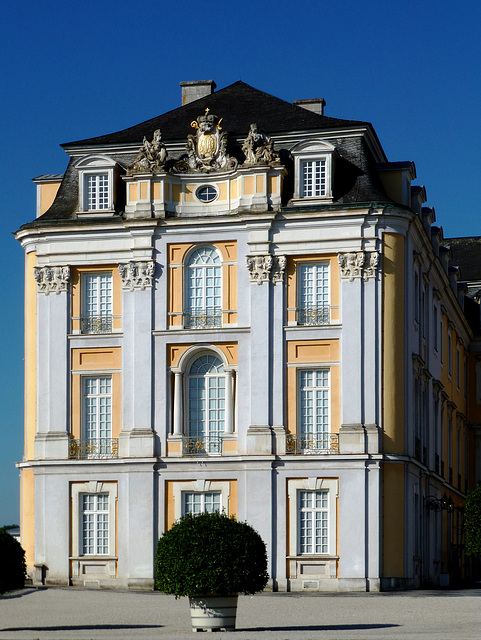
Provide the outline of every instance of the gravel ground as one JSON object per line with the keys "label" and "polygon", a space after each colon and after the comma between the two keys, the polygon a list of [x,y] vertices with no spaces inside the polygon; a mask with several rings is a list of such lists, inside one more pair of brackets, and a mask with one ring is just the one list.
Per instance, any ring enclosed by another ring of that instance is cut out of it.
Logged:
{"label": "gravel ground", "polygon": [[[373,594],[265,594],[239,597],[236,631],[221,634],[238,640],[259,639],[284,640],[369,640],[373,639],[392,640],[462,640],[481,639],[481,590],[457,591],[419,591]],[[39,589],[27,589],[0,597],[0,640],[35,639],[46,640],[91,640],[104,639],[127,640],[154,640],[192,638],[187,598],[177,600],[172,596],[150,592],[132,592],[62,588],[43,588]]]}

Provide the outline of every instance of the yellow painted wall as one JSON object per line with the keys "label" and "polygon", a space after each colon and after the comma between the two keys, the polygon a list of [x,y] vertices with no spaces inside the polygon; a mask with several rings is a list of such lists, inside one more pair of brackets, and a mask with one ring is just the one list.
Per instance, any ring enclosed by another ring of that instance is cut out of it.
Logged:
{"label": "yellow painted wall", "polygon": [[112,308],[113,316],[112,325],[114,329],[121,329],[122,325],[122,321],[121,317],[122,311],[122,301],[121,280],[117,265],[100,265],[98,266],[79,266],[71,267],[71,285],[72,307],[72,331],[80,331],[80,318],[82,311],[82,276],[88,273],[112,272]]}
{"label": "yellow painted wall", "polygon": [[383,237],[383,295],[382,299],[383,331],[383,356],[382,373],[383,395],[383,451],[391,453],[404,453],[404,377],[405,365],[404,342],[404,316],[405,239],[401,234],[386,233]]}
{"label": "yellow painted wall", "polygon": [[[71,434],[76,439],[81,439],[82,405],[82,375],[87,375],[91,372],[101,375],[103,371],[110,371],[121,368],[121,351],[120,347],[108,348],[72,349],[71,414]],[[121,424],[121,372],[112,372],[112,438],[118,438]]]}
{"label": "yellow painted wall", "polygon": [[255,176],[245,176],[243,182],[243,187],[244,185],[243,191],[245,195],[254,195],[255,191]]}
{"label": "yellow painted wall", "polygon": [[56,196],[61,183],[61,181],[58,182],[46,183],[40,185],[40,214],[45,213],[49,209],[53,202]]}
{"label": "yellow painted wall", "polygon": [[382,573],[382,577],[399,578],[404,577],[404,558],[405,540],[404,513],[405,509],[404,500],[405,489],[404,464],[398,463],[385,463],[382,468],[383,493],[382,498]]}
{"label": "yellow painted wall", "polygon": [[340,300],[340,291],[339,270],[337,254],[332,254],[328,255],[316,255],[305,257],[289,257],[286,268],[287,278],[287,321],[292,323],[296,321],[296,309],[298,305],[298,292],[297,271],[299,263],[312,263],[314,262],[329,263],[329,277],[331,316],[331,323],[339,322],[340,318],[340,312],[339,308]]}
{"label": "yellow painted wall", "polygon": [[340,425],[340,393],[339,340],[334,339],[330,340],[287,341],[287,363],[294,366],[288,366],[287,371],[287,430],[294,435],[297,431],[297,416],[298,388],[297,381],[298,369],[302,369],[304,364],[308,367],[315,363],[329,367],[330,371],[330,425],[332,433],[338,433]]}
{"label": "yellow painted wall", "polygon": [[25,347],[24,378],[25,382],[24,397],[24,458],[31,461],[34,457],[34,445],[37,423],[37,388],[36,384],[37,376],[37,288],[33,268],[36,264],[36,252],[26,253],[25,264]]}
{"label": "yellow painted wall", "polygon": [[402,194],[402,171],[391,171],[389,172],[381,173],[380,178],[386,193],[391,199],[398,203],[403,203]]}
{"label": "yellow painted wall", "polygon": [[136,183],[132,183],[128,185],[129,192],[129,196],[128,198],[130,202],[136,202],[138,199],[138,184]]}
{"label": "yellow painted wall", "polygon": [[20,476],[20,520],[21,542],[26,554],[27,571],[32,571],[34,568],[35,556],[34,533],[34,473],[33,469],[22,469]]}

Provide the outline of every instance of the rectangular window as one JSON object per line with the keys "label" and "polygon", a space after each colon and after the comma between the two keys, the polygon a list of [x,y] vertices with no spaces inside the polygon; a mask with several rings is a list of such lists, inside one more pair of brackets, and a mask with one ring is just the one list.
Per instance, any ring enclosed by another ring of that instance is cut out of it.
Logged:
{"label": "rectangular window", "polygon": [[191,514],[196,515],[205,512],[209,513],[220,512],[221,508],[221,492],[183,492],[183,515]]}
{"label": "rectangular window", "polygon": [[329,525],[328,521],[329,507],[329,492],[324,490],[319,491],[299,491],[299,554],[327,554],[329,547]]}
{"label": "rectangular window", "polygon": [[102,272],[95,274],[84,274],[82,281],[82,304],[81,327],[82,333],[95,334],[112,332],[112,320],[113,278],[111,272]]}
{"label": "rectangular window", "polygon": [[81,499],[82,539],[81,545],[82,555],[109,555],[109,496],[106,492],[105,494],[82,494]]}
{"label": "rectangular window", "polygon": [[87,457],[105,457],[112,453],[112,381],[111,376],[102,376],[100,377],[87,377],[83,378],[83,438],[85,442],[86,452]]}
{"label": "rectangular window", "polygon": [[99,174],[88,174],[85,178],[86,182],[85,193],[86,198],[85,205],[85,209],[88,211],[93,211],[106,210],[110,208],[109,195],[109,178],[107,173],[101,173]]}
{"label": "rectangular window", "polygon": [[329,263],[300,263],[298,266],[298,297],[297,320],[298,324],[315,326],[330,323],[329,276]]}
{"label": "rectangular window", "polygon": [[314,197],[325,196],[327,192],[326,183],[326,160],[322,159],[316,160],[302,161],[302,188],[301,197]]}
{"label": "rectangular window", "polygon": [[329,450],[330,446],[329,401],[329,369],[312,369],[310,370],[299,370],[298,375],[298,419],[300,428],[301,448],[311,450]]}
{"label": "rectangular window", "polygon": [[433,323],[434,334],[433,336],[434,348],[437,352],[438,348],[438,333],[439,335],[438,326],[438,310],[436,306],[434,306],[433,309]]}
{"label": "rectangular window", "polygon": [[458,389],[460,389],[461,383],[461,373],[460,354],[460,350],[458,346],[456,349],[456,384]]}

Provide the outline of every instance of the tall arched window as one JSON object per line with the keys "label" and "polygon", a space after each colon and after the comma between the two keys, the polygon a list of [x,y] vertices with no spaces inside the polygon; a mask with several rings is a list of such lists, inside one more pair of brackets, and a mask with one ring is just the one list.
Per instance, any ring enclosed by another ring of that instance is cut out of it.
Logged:
{"label": "tall arched window", "polygon": [[192,363],[187,375],[187,425],[188,435],[191,440],[201,444],[208,453],[220,452],[222,447],[222,435],[225,429],[226,389],[224,366],[222,362],[218,357],[206,354],[199,357]]}
{"label": "tall arched window", "polygon": [[204,246],[195,250],[190,256],[186,265],[186,300],[184,318],[184,326],[191,328],[205,328],[221,326],[222,308],[221,258],[215,247]]}

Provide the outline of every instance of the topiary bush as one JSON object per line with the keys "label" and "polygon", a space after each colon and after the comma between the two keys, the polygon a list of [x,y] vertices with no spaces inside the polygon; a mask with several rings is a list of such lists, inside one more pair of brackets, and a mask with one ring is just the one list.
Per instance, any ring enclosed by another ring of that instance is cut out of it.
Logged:
{"label": "topiary bush", "polygon": [[26,574],[25,553],[21,545],[14,537],[9,534],[5,528],[0,528],[0,594],[10,591],[23,588]]}
{"label": "topiary bush", "polygon": [[188,515],[182,518],[159,539],[155,558],[156,588],[161,591],[178,597],[185,596],[219,595],[224,596],[240,593],[253,594],[263,590],[268,580],[266,547],[260,535],[248,524],[237,520],[222,513],[215,512],[196,515]]}
{"label": "topiary bush", "polygon": [[481,484],[478,484],[476,488],[467,495],[465,503],[465,524],[466,546],[466,554],[472,556],[481,557]]}

